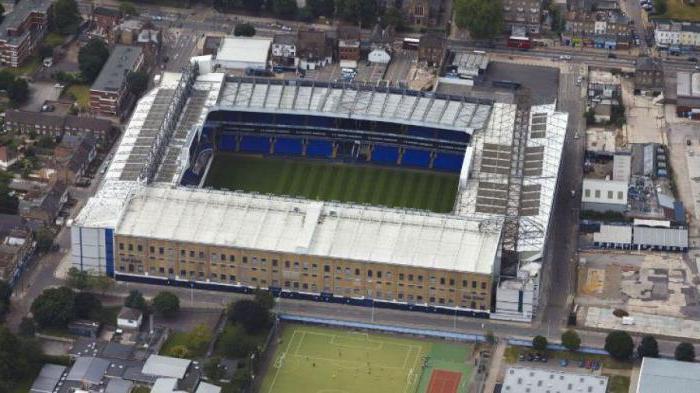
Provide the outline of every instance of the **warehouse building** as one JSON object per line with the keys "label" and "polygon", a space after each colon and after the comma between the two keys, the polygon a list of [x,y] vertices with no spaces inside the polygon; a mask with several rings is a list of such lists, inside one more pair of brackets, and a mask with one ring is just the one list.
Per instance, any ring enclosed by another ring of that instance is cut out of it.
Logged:
{"label": "warehouse building", "polygon": [[616,180],[594,179],[584,178],[582,188],[582,202],[583,210],[587,210],[601,212],[623,212],[628,209],[628,182],[623,180]]}
{"label": "warehouse building", "polygon": [[656,393],[663,392],[686,393],[695,393],[700,391],[700,364],[691,362],[686,362],[667,359],[660,359],[648,357],[644,357],[642,363],[639,374],[639,378],[636,384],[636,393]]}
{"label": "warehouse building", "polygon": [[272,40],[265,38],[225,37],[221,42],[221,44],[217,52],[215,64],[226,70],[243,70],[247,69],[260,70],[265,70],[268,66],[268,62],[270,55]]}
{"label": "warehouse building", "polygon": [[686,252],[688,249],[688,232],[687,228],[680,227],[676,228],[640,225],[637,225],[637,221],[651,221],[649,220],[635,220],[635,225],[601,225],[600,231],[594,234],[594,246],[601,248],[630,249],[662,251],[675,251]]}

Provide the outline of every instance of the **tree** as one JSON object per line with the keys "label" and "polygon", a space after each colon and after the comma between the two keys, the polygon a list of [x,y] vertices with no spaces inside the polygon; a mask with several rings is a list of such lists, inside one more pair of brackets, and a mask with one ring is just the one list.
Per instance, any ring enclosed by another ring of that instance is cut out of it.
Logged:
{"label": "tree", "polygon": [[134,16],[138,15],[138,12],[136,8],[132,3],[126,2],[121,2],[119,6],[119,10],[126,16]]}
{"label": "tree", "polygon": [[4,317],[5,312],[9,311],[9,307],[11,299],[12,291],[12,287],[6,281],[0,280],[0,320]]}
{"label": "tree", "polygon": [[648,335],[643,337],[637,349],[637,353],[639,358],[650,357],[655,358],[659,358],[659,354],[658,341],[652,336]]}
{"label": "tree", "polygon": [[87,83],[91,83],[96,79],[109,56],[109,49],[103,40],[99,38],[92,38],[86,45],[80,48],[78,56],[79,68],[84,79]]}
{"label": "tree", "polygon": [[679,361],[694,362],[695,358],[695,350],[693,344],[686,342],[680,342],[677,346],[674,352],[674,358]]}
{"label": "tree", "polygon": [[372,27],[377,21],[378,10],[376,0],[336,0],[336,11],[339,18],[354,24],[360,24],[366,27]]}
{"label": "tree", "polygon": [[283,17],[289,17],[294,16],[297,12],[297,5],[296,0],[272,0],[272,11],[275,15]]}
{"label": "tree", "polygon": [[23,317],[20,323],[19,328],[19,335],[26,337],[33,337],[35,334],[36,330],[36,326],[33,319],[28,317]]}
{"label": "tree", "polygon": [[493,345],[496,344],[496,337],[493,332],[491,329],[487,330],[485,336],[485,340],[489,345]]}
{"label": "tree", "polygon": [[234,29],[234,35],[237,36],[241,36],[250,37],[255,35],[256,31],[255,27],[251,24],[247,23],[240,23],[242,24],[237,24]]}
{"label": "tree", "polygon": [[193,353],[197,353],[197,354],[205,352],[212,338],[212,336],[208,328],[204,324],[198,325],[186,335],[186,340],[188,349]]}
{"label": "tree", "polygon": [[576,351],[580,348],[581,340],[578,334],[575,330],[570,329],[563,333],[561,337],[561,341],[563,346],[571,351]]}
{"label": "tree", "polygon": [[88,288],[90,284],[89,279],[88,272],[82,271],[75,267],[71,267],[67,274],[66,285],[72,288],[79,290],[83,290]]}
{"label": "tree", "polygon": [[75,0],[58,0],[54,3],[53,10],[53,23],[57,31],[61,34],[68,35],[77,33],[82,20],[77,4]]}
{"label": "tree", "polygon": [[168,351],[168,355],[173,357],[180,358],[189,358],[191,353],[190,352],[186,345],[177,345],[175,346],[174,346]]}
{"label": "tree", "polygon": [[4,16],[5,10],[4,6],[0,3],[0,23],[4,20]]}
{"label": "tree", "polygon": [[626,331],[614,331],[609,333],[606,337],[604,349],[616,360],[629,360],[634,351],[634,342],[631,336]]}
{"label": "tree", "polygon": [[89,287],[95,289],[93,290],[99,291],[103,295],[111,289],[112,289],[114,285],[114,281],[109,277],[100,275],[101,276],[89,276]]}
{"label": "tree", "polygon": [[130,72],[127,76],[127,87],[128,91],[138,97],[145,92],[148,86],[149,78],[148,74],[142,71],[138,71],[136,72]]}
{"label": "tree", "polygon": [[268,326],[271,320],[271,316],[268,310],[261,304],[253,300],[244,299],[235,302],[229,309],[229,319],[233,322],[238,323],[250,334],[255,334],[260,332]]}
{"label": "tree", "polygon": [[180,308],[179,299],[177,296],[170,292],[166,291],[160,291],[155,297],[152,302],[154,308],[157,313],[166,318],[171,318],[175,316],[178,312]]}
{"label": "tree", "polygon": [[89,292],[79,292],[75,295],[74,306],[74,310],[76,318],[89,319],[94,319],[98,313],[102,310],[102,304],[100,300],[93,294]]}
{"label": "tree", "polygon": [[395,7],[388,7],[385,11],[382,17],[381,21],[382,27],[392,26],[399,32],[406,30],[406,17],[401,10]]}
{"label": "tree", "polygon": [[128,307],[140,310],[143,312],[147,310],[147,305],[146,301],[141,292],[137,290],[131,290],[124,303],[125,306]]}
{"label": "tree", "polygon": [[329,18],[333,17],[335,9],[335,5],[334,0],[307,0],[306,5],[308,9],[315,18],[322,16]]}
{"label": "tree", "polygon": [[665,14],[667,11],[667,0],[654,0],[654,7],[657,14]]}
{"label": "tree", "polygon": [[546,337],[540,335],[533,337],[532,343],[533,349],[540,351],[543,351],[547,349],[548,342]]}
{"label": "tree", "polygon": [[46,289],[34,300],[31,306],[31,311],[35,321],[40,327],[54,327],[61,328],[66,326],[75,316],[75,310],[74,306],[75,298],[75,294],[71,288],[64,287]]}
{"label": "tree", "polygon": [[233,326],[229,325],[224,330],[219,339],[219,347],[222,355],[233,358],[242,358],[247,357],[256,350],[257,343],[255,339],[246,333],[244,329],[238,326]]}
{"label": "tree", "polygon": [[493,38],[503,31],[503,26],[502,5],[500,0],[456,0],[454,5],[455,19],[456,25],[460,28],[467,28],[473,38],[482,39],[488,39]]}
{"label": "tree", "polygon": [[220,364],[222,358],[214,356],[216,357],[212,357],[205,362],[203,368],[205,375],[211,380],[216,382],[220,380],[224,376],[224,372],[223,368]]}
{"label": "tree", "polygon": [[51,248],[53,244],[54,238],[54,234],[47,228],[43,227],[36,231],[35,236],[37,243],[37,250],[41,252],[48,252]]}
{"label": "tree", "polygon": [[7,89],[7,93],[8,97],[14,105],[18,105],[24,103],[29,97],[29,87],[28,83],[25,79],[17,78],[10,83]]}
{"label": "tree", "polygon": [[254,300],[264,308],[267,310],[271,310],[274,308],[275,302],[274,298],[271,292],[267,290],[263,290],[258,287],[254,292]]}

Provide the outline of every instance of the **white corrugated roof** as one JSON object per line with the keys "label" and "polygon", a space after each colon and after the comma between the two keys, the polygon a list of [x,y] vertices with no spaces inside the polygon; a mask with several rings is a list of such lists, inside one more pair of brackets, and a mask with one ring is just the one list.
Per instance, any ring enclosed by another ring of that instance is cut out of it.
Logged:
{"label": "white corrugated roof", "polygon": [[700,364],[696,363],[646,357],[642,361],[636,393],[657,393],[661,392],[686,393],[696,393],[700,391]]}
{"label": "white corrugated roof", "polygon": [[251,62],[266,63],[272,41],[272,39],[262,38],[227,37],[222,40],[222,43],[217,53],[217,60],[228,61]]}
{"label": "white corrugated roof", "polygon": [[628,245],[632,243],[632,230],[631,226],[613,225],[601,225],[600,232],[594,233],[594,242],[607,243],[624,244]]}
{"label": "white corrugated roof", "polygon": [[191,360],[158,355],[150,355],[143,366],[142,373],[144,374],[162,377],[180,379],[184,377],[191,362]]}
{"label": "white corrugated roof", "polygon": [[482,229],[481,221],[457,216],[342,204],[198,189],[176,189],[161,187],[149,187],[142,190],[128,203],[116,233],[121,235],[225,246],[259,250],[321,256],[342,259],[415,266],[465,272],[491,273],[500,238],[500,225]]}

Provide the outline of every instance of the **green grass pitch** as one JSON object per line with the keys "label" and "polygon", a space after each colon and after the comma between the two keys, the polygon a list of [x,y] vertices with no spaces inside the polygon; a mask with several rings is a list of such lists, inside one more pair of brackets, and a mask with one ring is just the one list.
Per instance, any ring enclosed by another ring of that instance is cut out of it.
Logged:
{"label": "green grass pitch", "polygon": [[218,154],[214,159],[205,182],[205,186],[271,194],[297,196],[317,200],[363,203],[393,207],[413,208],[445,213],[452,211],[457,191],[458,175],[400,168],[381,167],[370,165],[355,165],[307,159],[300,160],[232,154]]}

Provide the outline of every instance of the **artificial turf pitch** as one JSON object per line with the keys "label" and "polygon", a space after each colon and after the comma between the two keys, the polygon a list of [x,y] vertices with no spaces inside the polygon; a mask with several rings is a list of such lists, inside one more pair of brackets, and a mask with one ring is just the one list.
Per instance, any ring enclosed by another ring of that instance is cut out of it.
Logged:
{"label": "artificial turf pitch", "polygon": [[[473,348],[468,344],[435,342],[427,340],[416,340],[402,337],[312,326],[291,324],[283,327],[281,338],[262,383],[260,393],[326,393],[331,392],[354,393],[430,393],[429,388],[435,393],[465,393],[467,385],[471,378],[470,355]],[[445,352],[446,347],[459,348],[451,351],[451,355],[461,354],[457,359],[442,359],[441,368],[459,375],[459,386],[451,385],[457,389],[434,392],[436,385],[430,386],[424,382],[429,380],[434,370],[431,356]]]}
{"label": "artificial turf pitch", "polygon": [[218,154],[214,159],[207,176],[204,186],[233,190],[294,196],[317,200],[362,203],[392,207],[413,208],[445,213],[452,210],[457,193],[458,175],[428,171],[357,164],[359,165],[304,159],[293,159],[231,154]]}

